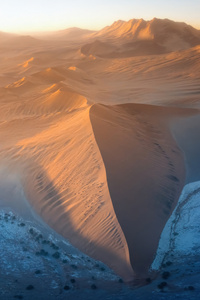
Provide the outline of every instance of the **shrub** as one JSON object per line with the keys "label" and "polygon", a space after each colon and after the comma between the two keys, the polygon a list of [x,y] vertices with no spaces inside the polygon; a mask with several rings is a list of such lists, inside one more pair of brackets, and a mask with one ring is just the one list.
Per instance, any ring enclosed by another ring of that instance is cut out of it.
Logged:
{"label": "shrub", "polygon": [[159,283],[157,287],[162,290],[163,290],[163,288],[167,286],[167,283],[165,282],[161,282],[160,285]]}
{"label": "shrub", "polygon": [[56,252],[51,256],[57,259],[61,258],[60,257],[60,253],[58,252]]}
{"label": "shrub", "polygon": [[29,285],[25,288],[28,290],[33,290],[34,288],[34,286],[33,285]]}
{"label": "shrub", "polygon": [[170,275],[170,272],[167,271],[162,273],[162,278],[164,279],[168,279]]}
{"label": "shrub", "polygon": [[196,289],[192,286],[187,286],[189,287],[185,287],[184,290],[188,290],[192,291]]}
{"label": "shrub", "polygon": [[97,289],[97,286],[94,284],[92,284],[91,287],[91,289],[95,289],[93,290]]}
{"label": "shrub", "polygon": [[42,249],[38,252],[36,252],[36,255],[40,256],[38,255],[47,256],[48,256],[48,252],[43,249]]}
{"label": "shrub", "polygon": [[75,269],[79,268],[76,266],[77,265],[71,264],[71,267]]}
{"label": "shrub", "polygon": [[51,246],[54,250],[58,250],[60,248],[57,246],[53,243],[52,242]]}
{"label": "shrub", "polygon": [[65,285],[64,288],[64,290],[69,290],[71,288],[67,285]]}
{"label": "shrub", "polygon": [[146,278],[146,282],[149,283],[153,282],[152,281],[151,278]]}

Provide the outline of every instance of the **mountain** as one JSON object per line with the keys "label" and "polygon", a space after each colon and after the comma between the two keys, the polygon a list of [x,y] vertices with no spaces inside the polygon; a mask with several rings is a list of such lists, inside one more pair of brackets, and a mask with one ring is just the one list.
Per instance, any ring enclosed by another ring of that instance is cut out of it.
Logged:
{"label": "mountain", "polygon": [[[126,57],[138,55],[147,55],[167,53],[187,49],[200,44],[200,31],[185,23],[176,22],[166,19],[159,19],[155,18],[149,22],[142,19],[132,19],[127,22],[120,20],[115,22],[110,26],[108,26],[97,32],[91,35],[93,46],[90,42],[90,46],[83,48],[95,48],[96,40],[100,40],[102,42],[112,43],[116,47],[114,55],[118,57]],[[105,57],[109,51],[105,51],[105,46],[103,52],[99,56]],[[90,51],[90,54],[97,54]]]}

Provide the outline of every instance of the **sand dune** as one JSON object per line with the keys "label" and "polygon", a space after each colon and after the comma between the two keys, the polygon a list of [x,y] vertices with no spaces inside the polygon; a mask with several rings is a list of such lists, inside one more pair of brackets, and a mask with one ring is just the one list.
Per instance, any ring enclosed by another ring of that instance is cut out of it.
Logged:
{"label": "sand dune", "polygon": [[[38,38],[13,36],[0,33],[3,42],[0,48],[0,138],[0,165],[7,175],[4,181],[15,176],[33,210],[42,217],[45,222],[66,238],[75,246],[89,255],[106,263],[127,281],[137,278],[146,277],[156,252],[162,230],[174,209],[186,181],[199,180],[199,148],[198,135],[199,131],[200,59],[200,38],[199,31],[183,23],[177,23],[167,20],[158,20],[146,21],[142,20],[118,21],[98,32],[93,33],[75,28]],[[184,135],[190,136],[188,146]]]}

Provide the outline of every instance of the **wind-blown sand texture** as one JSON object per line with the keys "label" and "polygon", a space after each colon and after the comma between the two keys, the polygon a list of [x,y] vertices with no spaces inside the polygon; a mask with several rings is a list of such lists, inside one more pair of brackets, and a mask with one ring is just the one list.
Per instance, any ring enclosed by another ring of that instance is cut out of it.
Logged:
{"label": "wind-blown sand texture", "polygon": [[[162,230],[174,209],[186,181],[200,180],[198,169],[194,170],[195,161],[199,163],[198,155],[200,147],[197,137],[200,129],[199,115],[200,75],[200,32],[183,23],[155,19],[149,22],[143,20],[119,21],[98,32],[81,31],[75,28],[46,36],[17,36],[1,33],[0,58],[0,141],[0,159],[1,177],[5,174],[4,182],[8,187],[11,181],[16,190],[22,185],[27,200],[34,211],[42,217],[45,222],[66,238],[76,247],[87,254],[106,263],[127,281],[147,276],[150,266],[154,259]],[[8,188],[0,190],[0,197],[8,199],[7,203],[16,209],[16,204],[12,203],[14,188],[10,196]],[[183,135],[190,135],[189,149]],[[25,204],[21,201],[21,212]]]}

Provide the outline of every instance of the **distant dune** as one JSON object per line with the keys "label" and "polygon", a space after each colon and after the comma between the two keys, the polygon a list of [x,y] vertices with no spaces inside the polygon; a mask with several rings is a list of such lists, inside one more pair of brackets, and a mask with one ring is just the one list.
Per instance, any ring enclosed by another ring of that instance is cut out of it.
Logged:
{"label": "distant dune", "polygon": [[[131,282],[135,279],[144,280],[147,276],[151,276],[150,267],[156,255],[162,231],[174,210],[185,183],[199,180],[199,157],[200,145],[198,139],[199,130],[200,98],[200,31],[184,23],[155,19],[148,21],[134,19],[127,22],[119,21],[97,32],[73,28],[36,37],[12,35],[0,32],[1,43],[0,48],[0,170],[2,177],[5,171],[5,185],[9,186],[11,178],[17,178],[10,195],[22,188],[28,202],[33,212],[38,214],[49,225],[77,248],[94,258],[103,261],[125,280]],[[15,210],[16,204],[12,206],[11,196],[8,204]],[[0,191],[0,199],[4,197],[3,187]]]}
{"label": "distant dune", "polygon": [[65,29],[53,32],[49,32],[41,34],[39,34],[34,35],[44,39],[50,39],[68,41],[76,41],[76,42],[81,39],[84,39],[88,37],[95,32],[95,31],[84,29],[73,27],[71,28]]}

